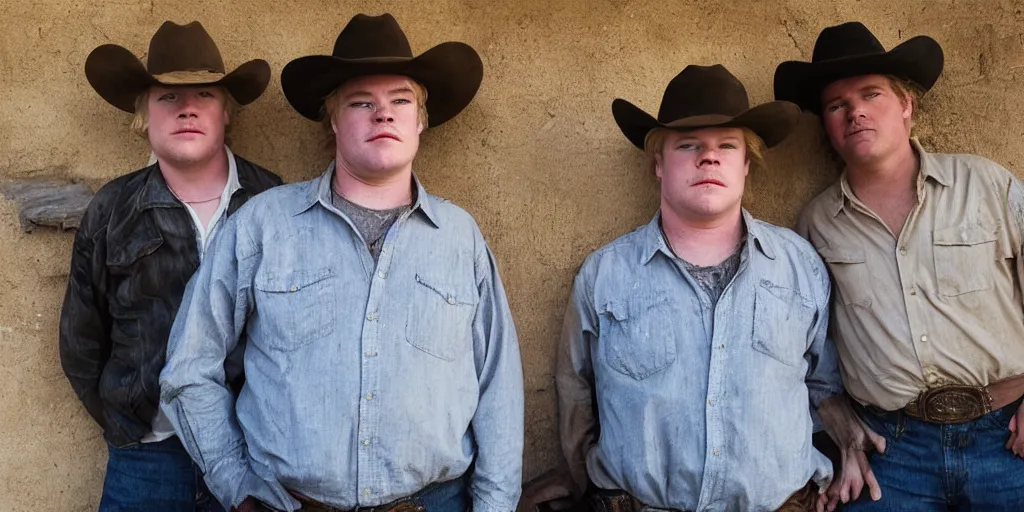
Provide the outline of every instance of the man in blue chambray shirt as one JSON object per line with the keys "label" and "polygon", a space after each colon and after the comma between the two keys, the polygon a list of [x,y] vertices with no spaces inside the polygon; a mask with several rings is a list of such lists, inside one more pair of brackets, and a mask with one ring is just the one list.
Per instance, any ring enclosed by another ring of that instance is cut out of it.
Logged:
{"label": "man in blue chambray shirt", "polygon": [[[661,207],[651,222],[589,255],[575,280],[564,323],[557,368],[561,441],[577,495],[586,491],[586,501],[594,510],[635,511],[656,509],[714,511],[808,510],[825,505],[817,489],[827,487],[834,473],[830,461],[812,446],[812,409],[817,409],[829,430],[846,447],[865,443],[829,427],[853,413],[843,399],[835,349],[827,334],[830,283],[828,273],[810,245],[792,231],[756,220],[740,206],[748,169],[763,167],[763,150],[782,141],[797,123],[799,108],[788,102],[773,102],[750,108],[744,86],[721,65],[687,67],[668,84],[657,119],[624,100],[616,99],[611,108],[621,130],[634,145],[647,151],[661,186]],[[871,477],[851,470],[850,479]]]}
{"label": "man in blue chambray shirt", "polygon": [[[332,56],[305,56],[286,65],[281,82],[289,102],[302,116],[327,123],[335,137],[336,159],[321,177],[259,196],[233,216],[190,286],[172,331],[166,367],[161,376],[162,405],[192,457],[202,467],[210,488],[223,504],[243,510],[397,510],[509,512],[515,508],[520,492],[523,439],[523,391],[521,363],[514,326],[495,262],[472,216],[458,207],[426,192],[411,171],[420,136],[428,120],[436,126],[455,116],[473,99],[482,78],[482,63],[474,50],[463,43],[444,43],[415,58],[394,17],[356,15],[340,34]],[[244,341],[246,382],[236,402],[224,382],[224,357]]]}

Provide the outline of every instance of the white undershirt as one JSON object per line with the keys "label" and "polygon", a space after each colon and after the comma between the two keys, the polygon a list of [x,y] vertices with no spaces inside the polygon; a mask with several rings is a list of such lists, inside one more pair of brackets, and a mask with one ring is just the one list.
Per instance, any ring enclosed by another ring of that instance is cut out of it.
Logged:
{"label": "white undershirt", "polygon": [[[192,219],[194,224],[199,252],[200,262],[204,258],[206,250],[221,224],[220,220],[225,216],[232,194],[241,188],[238,178],[237,165],[233,154],[229,148],[225,146],[229,164],[229,172],[228,179],[221,195],[218,207],[205,228],[195,210],[188,203],[182,202]],[[160,408],[151,424],[152,431],[142,438],[141,443],[151,443],[163,441],[175,435],[174,427],[162,410]]]}

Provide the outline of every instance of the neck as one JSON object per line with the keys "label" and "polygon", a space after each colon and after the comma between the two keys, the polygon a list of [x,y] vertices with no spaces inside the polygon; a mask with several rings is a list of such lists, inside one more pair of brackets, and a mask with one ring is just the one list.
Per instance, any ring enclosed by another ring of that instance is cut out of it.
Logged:
{"label": "neck", "polygon": [[916,193],[916,182],[919,165],[919,157],[908,140],[904,145],[888,156],[867,162],[847,162],[847,179],[855,194],[860,195],[857,191],[883,192],[887,195],[898,194]]}
{"label": "neck", "polygon": [[712,217],[692,217],[680,215],[663,202],[661,209],[661,226],[673,251],[681,258],[694,265],[705,266],[718,264],[733,254],[744,236],[742,212],[739,207],[725,214]]}
{"label": "neck", "polygon": [[374,210],[386,210],[412,204],[412,172],[411,165],[392,173],[359,173],[344,164],[343,160],[337,159],[332,184],[335,192],[354,204]]}
{"label": "neck", "polygon": [[169,160],[157,155],[157,160],[162,175],[169,188],[184,202],[208,200],[222,192],[228,180],[229,166],[226,152],[221,150],[205,161],[184,163]]}

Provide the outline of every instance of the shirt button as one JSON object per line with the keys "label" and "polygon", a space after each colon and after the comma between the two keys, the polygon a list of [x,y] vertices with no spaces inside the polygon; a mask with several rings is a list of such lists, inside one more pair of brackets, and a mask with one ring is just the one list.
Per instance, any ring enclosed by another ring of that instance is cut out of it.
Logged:
{"label": "shirt button", "polygon": [[447,302],[452,305],[456,304],[455,303],[455,301],[454,297],[449,295],[447,298]]}
{"label": "shirt button", "polygon": [[368,357],[372,357],[376,355],[376,352],[368,349],[364,351],[364,355]]}
{"label": "shirt button", "polygon": [[361,492],[365,495],[368,495],[372,493],[371,489],[367,488],[366,488]]}
{"label": "shirt button", "polygon": [[716,456],[720,455],[720,451],[718,449],[714,449],[712,453],[713,453],[714,456]]}
{"label": "shirt button", "polygon": [[385,280],[387,276],[387,272],[382,270],[378,273],[378,277],[383,280],[384,278]]}
{"label": "shirt button", "polygon": [[710,400],[707,401],[709,405],[713,405],[713,400],[708,399]]}
{"label": "shirt button", "polygon": [[906,246],[902,246],[899,251],[901,255],[906,255],[907,251],[907,250]]}
{"label": "shirt button", "polygon": [[379,317],[379,312],[377,311],[373,311],[369,313],[368,313],[366,317],[367,321],[376,321]]}
{"label": "shirt button", "polygon": [[365,446],[369,446],[371,443],[372,442],[368,439],[367,439],[363,441],[363,445]]}
{"label": "shirt button", "polygon": [[297,285],[293,285],[290,287],[290,291],[293,292],[297,291],[298,290],[298,286]]}
{"label": "shirt button", "polygon": [[365,395],[365,399],[368,400],[372,400],[374,396],[372,393],[368,393]]}
{"label": "shirt button", "polygon": [[928,340],[928,339],[927,335],[922,335],[920,339],[922,343],[923,342],[927,342]]}
{"label": "shirt button", "polygon": [[912,295],[916,295],[917,293],[916,287],[912,287],[910,290],[910,294]]}

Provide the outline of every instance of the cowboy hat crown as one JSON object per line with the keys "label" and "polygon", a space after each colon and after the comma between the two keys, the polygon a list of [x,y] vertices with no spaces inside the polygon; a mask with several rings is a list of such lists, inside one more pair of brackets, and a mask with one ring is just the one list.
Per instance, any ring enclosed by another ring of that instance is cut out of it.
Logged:
{"label": "cowboy hat crown", "polygon": [[225,73],[225,66],[216,44],[198,20],[182,26],[166,20],[151,39],[145,64],[127,49],[115,44],[101,45],[91,52],[85,63],[85,73],[90,84],[104,100],[122,110],[133,114],[136,99],[152,85],[216,85],[224,87],[240,105],[244,105],[256,100],[265,90],[270,78],[269,63],[260,59],[248,61],[229,73]]}
{"label": "cowboy hat crown", "polygon": [[637,147],[643,150],[648,132],[659,127],[678,130],[692,130],[714,127],[737,127],[750,129],[762,139],[767,147],[772,147],[785,139],[795,126],[799,116],[799,108],[794,104],[783,101],[774,101],[750,108],[748,96],[743,84],[721,64],[709,66],[689,65],[671,80],[665,90],[657,119],[624,99],[615,99],[612,105],[613,115],[622,132]]}
{"label": "cowboy hat crown", "polygon": [[301,57],[290,62],[283,68],[281,76],[282,87],[289,102],[298,113],[311,120],[320,121],[325,116],[324,103],[327,96],[350,79],[371,75],[403,75],[413,79],[427,90],[426,106],[430,124],[436,126],[448,121],[469,105],[478,90],[483,77],[483,66],[479,56],[469,45],[459,42],[444,42],[417,56],[413,56],[408,40],[395,18],[390,14],[375,16],[359,14],[351,19],[338,36],[331,55],[316,55]]}
{"label": "cowboy hat crown", "polygon": [[916,36],[887,51],[866,26],[859,22],[850,22],[826,28],[818,35],[810,62],[794,61],[783,62],[777,67],[774,78],[775,99],[795,102],[803,109],[821,114],[821,94],[828,84],[842,79],[864,75],[890,75],[909,82],[925,91],[930,90],[942,72],[944,58],[941,46],[933,39],[927,36]]}

